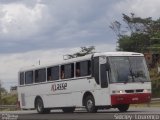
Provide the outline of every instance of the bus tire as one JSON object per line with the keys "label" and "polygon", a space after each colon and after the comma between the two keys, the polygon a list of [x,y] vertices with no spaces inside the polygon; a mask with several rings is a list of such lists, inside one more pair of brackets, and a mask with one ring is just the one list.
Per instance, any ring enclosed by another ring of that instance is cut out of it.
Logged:
{"label": "bus tire", "polygon": [[65,113],[73,113],[75,109],[75,107],[65,107],[67,108],[62,108],[62,111]]}
{"label": "bus tire", "polygon": [[44,107],[43,100],[41,98],[37,98],[36,101],[36,109],[39,114],[41,114],[50,113],[50,109],[45,109]]}
{"label": "bus tire", "polygon": [[49,114],[51,110],[52,109],[47,108],[45,110],[44,108],[44,113],[47,114]]}
{"label": "bus tire", "polygon": [[85,105],[87,112],[93,113],[97,112],[97,109],[95,105],[95,101],[92,95],[88,95],[85,100]]}
{"label": "bus tire", "polygon": [[118,105],[118,107],[117,107],[120,112],[126,112],[129,108],[129,104],[121,104],[123,105]]}

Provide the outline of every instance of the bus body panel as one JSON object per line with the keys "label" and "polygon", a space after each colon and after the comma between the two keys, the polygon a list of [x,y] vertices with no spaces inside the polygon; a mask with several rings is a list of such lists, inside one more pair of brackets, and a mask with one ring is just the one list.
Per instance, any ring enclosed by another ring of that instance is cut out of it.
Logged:
{"label": "bus body panel", "polygon": [[[97,85],[94,79],[90,79],[84,78],[81,79],[73,80],[69,80],[58,82],[53,82],[41,84],[33,85],[31,85],[25,86],[29,88],[28,89],[27,92],[25,89],[27,88],[23,87],[19,87],[19,95],[24,94],[25,94],[25,98],[24,98],[26,102],[25,106],[22,106],[22,104],[21,104],[22,108],[33,108],[35,107],[34,104],[36,97],[39,96],[42,98],[44,105],[44,107],[50,108],[54,107],[58,107],[77,106],[82,107],[83,96],[85,93],[86,92],[90,92],[94,97],[95,101],[95,105],[101,106],[104,105],[110,105],[109,92],[108,88],[104,89],[100,88],[100,85]],[[56,88],[57,86],[63,84],[67,84],[67,86],[64,90],[62,89],[57,90]],[[20,95],[19,98],[22,102]]]}
{"label": "bus body panel", "polygon": [[[101,72],[99,68],[99,80],[97,83],[96,78],[96,77],[91,75],[87,76],[79,77],[75,77],[75,70],[74,72],[74,76],[73,78],[63,79],[59,78],[59,80],[53,81],[47,81],[36,83],[30,84],[19,85],[18,88],[18,98],[20,102],[20,105],[22,109],[30,109],[35,108],[35,101],[38,96],[43,100],[44,108],[52,108],[75,107],[82,107],[83,105],[83,99],[84,95],[86,92],[92,94],[95,101],[95,106],[108,106],[113,107],[116,105],[123,104],[142,103],[150,101],[151,97],[151,82],[141,81],[143,82],[132,82],[124,81],[124,84],[121,80],[122,83],[118,83],[117,81],[113,81],[111,80],[113,76],[114,75],[109,72],[113,72],[111,68],[109,69],[112,71],[107,71],[107,86],[102,86],[101,84]],[[85,60],[92,60],[92,57],[99,57],[99,66],[104,65],[108,62],[108,56],[115,56],[113,57],[122,56],[127,56],[131,57],[138,56],[143,57],[143,55],[138,53],[122,52],[118,52],[114,53],[110,52],[111,53],[96,53],[91,56],[91,55],[83,57],[77,58],[72,59],[74,60],[65,61],[59,64],[53,64],[45,66],[32,67],[24,69],[23,69],[19,72],[19,76],[20,76],[20,72],[26,73],[24,72],[31,70],[34,72],[39,69],[44,68],[48,68],[56,65],[60,66],[71,63],[74,64],[74,71],[76,68],[76,62],[82,61]],[[46,80],[47,80],[47,75],[48,73],[46,71]],[[111,67],[115,64],[113,63],[112,63]],[[35,74],[32,76],[35,77]],[[103,81],[102,81],[103,84],[105,82]],[[102,78],[104,78],[103,75]],[[147,75],[147,70],[146,73]],[[123,101],[118,101],[121,100]]]}
{"label": "bus body panel", "polygon": [[147,82],[143,83],[139,82],[134,82],[136,83],[114,83],[110,84],[110,94],[112,94],[112,91],[115,90],[127,90],[142,89],[151,89],[151,82]]}
{"label": "bus body panel", "polygon": [[109,89],[107,88],[105,88],[101,89],[103,88],[100,89],[95,91],[95,97],[94,95],[95,99],[95,104],[98,106],[105,106],[110,105],[111,102],[110,99]]}

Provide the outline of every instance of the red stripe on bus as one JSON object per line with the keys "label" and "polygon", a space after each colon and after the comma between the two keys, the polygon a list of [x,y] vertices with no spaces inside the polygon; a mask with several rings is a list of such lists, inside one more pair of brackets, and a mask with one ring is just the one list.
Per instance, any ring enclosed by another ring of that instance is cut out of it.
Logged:
{"label": "red stripe on bus", "polygon": [[151,101],[151,93],[139,93],[135,94],[117,94],[111,95],[111,103],[112,105],[127,104],[133,104],[146,103]]}

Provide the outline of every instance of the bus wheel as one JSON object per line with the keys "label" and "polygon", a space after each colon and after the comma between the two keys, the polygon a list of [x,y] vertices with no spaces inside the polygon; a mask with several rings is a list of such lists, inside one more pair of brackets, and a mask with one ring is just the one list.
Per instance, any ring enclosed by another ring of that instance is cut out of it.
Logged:
{"label": "bus wheel", "polygon": [[87,112],[88,112],[92,113],[97,112],[97,108],[96,108],[94,99],[92,95],[90,95],[86,97],[85,102],[85,106],[87,110]]}
{"label": "bus wheel", "polygon": [[76,107],[65,107],[67,108],[62,108],[62,111],[65,113],[70,113],[74,112],[75,108]]}
{"label": "bus wheel", "polygon": [[36,109],[39,114],[50,113],[50,109],[44,109],[44,107],[43,102],[41,98],[37,98],[36,103]]}
{"label": "bus wheel", "polygon": [[117,107],[120,112],[126,112],[129,108],[129,104],[126,104],[122,105],[118,105],[118,107]]}

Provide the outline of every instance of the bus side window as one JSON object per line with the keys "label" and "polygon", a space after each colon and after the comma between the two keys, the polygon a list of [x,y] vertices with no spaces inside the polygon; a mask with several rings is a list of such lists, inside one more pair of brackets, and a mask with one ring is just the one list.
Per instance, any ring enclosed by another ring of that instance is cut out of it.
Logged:
{"label": "bus side window", "polygon": [[64,69],[64,65],[62,65],[61,68],[61,73],[60,71],[61,77],[61,79],[64,79],[65,77]]}
{"label": "bus side window", "polygon": [[54,80],[58,80],[59,78],[59,66],[55,66],[53,67],[47,68],[47,80],[49,81]]}
{"label": "bus side window", "polygon": [[20,79],[19,83],[20,85],[24,85],[24,72],[21,72],[20,74],[19,81]]}
{"label": "bus side window", "polygon": [[46,81],[46,69],[44,67],[43,69],[35,70],[35,83],[42,82]]}
{"label": "bus side window", "polygon": [[[61,79],[65,79],[72,78],[74,77],[74,63],[69,64],[63,65],[61,67]],[[63,77],[64,77],[65,78],[63,78]]]}
{"label": "bus side window", "polygon": [[87,76],[91,74],[91,63],[88,59],[87,61],[77,62],[76,65],[76,77],[85,76]]}
{"label": "bus side window", "polygon": [[25,72],[25,84],[32,84],[33,82],[33,71],[29,71]]}
{"label": "bus side window", "polygon": [[76,77],[80,77],[80,62],[77,62],[76,65]]}

